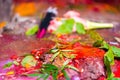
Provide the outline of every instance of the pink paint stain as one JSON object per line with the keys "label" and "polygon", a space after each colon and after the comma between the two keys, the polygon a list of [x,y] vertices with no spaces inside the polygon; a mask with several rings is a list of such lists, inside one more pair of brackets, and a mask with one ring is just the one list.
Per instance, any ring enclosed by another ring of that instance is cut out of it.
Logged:
{"label": "pink paint stain", "polygon": [[45,28],[44,30],[43,28],[40,32],[40,29],[37,34],[37,38],[40,38],[44,37],[44,36],[46,32]]}

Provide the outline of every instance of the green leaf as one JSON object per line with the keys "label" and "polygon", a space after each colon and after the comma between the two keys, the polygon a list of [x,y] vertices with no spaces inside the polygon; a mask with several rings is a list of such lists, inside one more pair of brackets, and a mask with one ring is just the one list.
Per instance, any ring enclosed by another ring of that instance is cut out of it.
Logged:
{"label": "green leaf", "polygon": [[36,25],[31,28],[27,30],[25,34],[28,36],[30,35],[34,35],[38,30],[39,29],[38,25]]}
{"label": "green leaf", "polygon": [[104,40],[99,33],[94,30],[90,30],[86,33],[89,34],[91,38],[95,41],[101,40],[100,41]]}
{"label": "green leaf", "polygon": [[95,47],[97,47],[108,50],[110,46],[108,43],[103,40],[98,40],[94,42],[93,45]]}
{"label": "green leaf", "polygon": [[112,50],[111,47],[110,47],[108,51],[107,51],[105,55],[110,63],[110,65],[113,65],[114,63],[114,55]]}
{"label": "green leaf", "polygon": [[40,80],[42,77],[43,80],[47,80],[47,78],[51,75],[49,74],[43,73],[45,74],[40,74],[38,79],[37,77],[37,80]]}
{"label": "green leaf", "polygon": [[59,49],[55,48],[56,49],[51,49],[50,51],[51,53],[55,53],[59,51]]}
{"label": "green leaf", "polygon": [[116,57],[120,57],[120,48],[114,47],[116,46],[111,46],[113,53],[114,51],[114,56]]}
{"label": "green leaf", "polygon": [[58,69],[55,65],[49,64],[44,64],[43,67],[44,71],[47,72],[45,71],[50,72],[55,70],[59,70]]}
{"label": "green leaf", "polygon": [[34,73],[32,74],[27,74],[27,76],[34,77],[42,75],[39,73]]}
{"label": "green leaf", "polygon": [[85,34],[86,33],[84,27],[85,26],[81,23],[77,22],[76,25],[76,31],[80,34]]}
{"label": "green leaf", "polygon": [[114,78],[114,75],[111,69],[111,65],[114,65],[114,57],[120,57],[120,51],[119,53],[120,49],[114,46],[111,46],[104,41],[103,42],[101,48],[103,48],[108,49],[108,50],[104,56],[104,63],[106,67],[107,71],[107,80],[119,80],[119,78]]}
{"label": "green leaf", "polygon": [[63,63],[63,67],[62,65],[61,70],[63,70],[70,61],[70,59],[68,59]]}
{"label": "green leaf", "polygon": [[58,69],[55,65],[49,64],[44,64],[43,67],[42,71],[43,73],[52,74],[53,80],[57,80],[58,70]]}
{"label": "green leaf", "polygon": [[63,53],[63,55],[64,57],[72,59],[76,57],[76,55],[75,54]]}
{"label": "green leaf", "polygon": [[14,63],[12,64],[19,65],[19,62],[15,61],[12,62]]}
{"label": "green leaf", "polygon": [[64,76],[66,79],[66,80],[70,80],[70,79],[65,70],[62,70],[62,72]]}
{"label": "green leaf", "polygon": [[98,40],[94,42],[93,45],[95,47],[101,47],[103,43],[103,40]]}
{"label": "green leaf", "polygon": [[103,42],[100,48],[103,48],[108,50],[110,46],[107,42],[103,41]]}
{"label": "green leaf", "polygon": [[11,62],[8,63],[3,66],[3,68],[7,68],[11,67],[13,63]]}
{"label": "green leaf", "polygon": [[109,78],[113,77],[113,74],[111,69],[111,65],[115,64],[114,63],[114,55],[112,50],[110,46],[109,48],[105,55],[104,56],[104,63],[106,67],[107,71],[107,77]]}
{"label": "green leaf", "polygon": [[74,52],[74,50],[70,49],[63,49],[65,50],[61,50],[61,52]]}
{"label": "green leaf", "polygon": [[60,51],[56,52],[51,58],[50,61],[52,62],[60,53]]}
{"label": "green leaf", "polygon": [[47,79],[49,76],[49,74],[44,74],[38,73],[34,73],[32,74],[27,74],[27,76],[32,77],[38,77],[37,80],[40,80],[42,77],[43,80],[47,80]]}
{"label": "green leaf", "polygon": [[44,78],[42,79],[47,80],[50,75],[51,74],[44,74],[44,76],[40,78]]}
{"label": "green leaf", "polygon": [[29,64],[31,66],[35,66],[37,63],[36,59],[31,55],[29,55],[25,56],[22,60],[21,63],[23,67],[26,67],[26,64]]}
{"label": "green leaf", "polygon": [[52,73],[53,80],[57,80],[58,71],[55,71],[53,72]]}
{"label": "green leaf", "polygon": [[108,78],[112,76],[113,74],[112,73],[111,66],[109,60],[107,56],[104,56],[104,63],[106,67],[107,72],[107,76]]}
{"label": "green leaf", "polygon": [[108,50],[110,46],[105,40],[104,42],[104,40],[100,34],[94,30],[91,30],[86,33],[89,34],[91,38],[95,41],[93,45],[95,47],[104,48],[102,49],[107,49]]}
{"label": "green leaf", "polygon": [[60,59],[63,59],[64,55],[63,57],[63,54],[59,54]]}
{"label": "green leaf", "polygon": [[74,19],[66,19],[68,20],[64,20],[63,23],[64,24],[61,24],[55,32],[55,33],[60,34],[67,34],[72,33],[73,27],[75,22]]}
{"label": "green leaf", "polygon": [[120,78],[116,78],[112,77],[113,78],[109,78],[106,80],[120,80]]}
{"label": "green leaf", "polygon": [[67,68],[70,68],[79,72],[79,68],[78,70],[76,67],[69,65],[67,65]]}

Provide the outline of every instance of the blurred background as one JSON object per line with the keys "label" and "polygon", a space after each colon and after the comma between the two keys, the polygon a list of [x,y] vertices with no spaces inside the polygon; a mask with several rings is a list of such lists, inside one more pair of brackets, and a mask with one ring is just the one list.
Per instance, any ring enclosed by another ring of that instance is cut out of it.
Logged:
{"label": "blurred background", "polygon": [[[98,14],[102,13],[101,16],[102,14],[106,16],[106,14],[104,13],[111,14],[119,14],[120,8],[120,0],[0,0],[0,22],[7,21],[9,21],[12,17],[13,15],[17,13],[21,15],[22,16],[40,16],[45,13],[43,12],[50,6],[54,6],[58,8],[59,14],[60,15],[66,11],[69,10],[73,9],[76,10],[80,11],[83,16],[83,17],[92,18],[92,19],[96,17],[92,15],[94,14],[90,12],[94,12],[97,18]],[[112,17],[111,15],[107,17],[111,17],[114,19],[112,20],[117,20],[117,17],[113,16]]]}

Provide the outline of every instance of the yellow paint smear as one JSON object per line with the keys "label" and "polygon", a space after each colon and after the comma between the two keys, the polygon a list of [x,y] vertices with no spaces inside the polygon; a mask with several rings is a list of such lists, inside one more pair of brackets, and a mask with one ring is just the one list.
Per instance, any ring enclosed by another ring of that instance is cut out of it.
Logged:
{"label": "yellow paint smear", "polygon": [[13,75],[14,73],[14,71],[10,71],[5,74],[7,75]]}

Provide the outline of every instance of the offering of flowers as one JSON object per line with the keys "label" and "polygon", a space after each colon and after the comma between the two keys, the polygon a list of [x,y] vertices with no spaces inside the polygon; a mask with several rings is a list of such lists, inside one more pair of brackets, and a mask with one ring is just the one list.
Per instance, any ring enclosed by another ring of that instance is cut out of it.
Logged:
{"label": "offering of flowers", "polygon": [[[39,29],[37,26],[31,29],[30,29],[25,33],[28,35],[32,33],[32,35],[36,33],[38,29],[38,35],[40,30],[40,36],[42,33],[42,37],[38,36],[42,39],[47,39],[54,43],[51,47],[45,46],[32,50],[28,53],[25,55],[20,56],[16,55],[12,55],[9,62],[3,66],[3,73],[0,74],[0,79],[7,80],[58,80],[119,80],[120,78],[120,48],[111,45],[106,42],[96,31],[90,29],[103,28],[112,28],[114,24],[108,23],[100,23],[88,21],[81,18],[79,13],[73,11],[69,11],[71,12],[66,13],[63,18],[51,18],[51,16],[47,16],[49,19],[46,23],[50,22],[50,24],[46,26],[39,26]],[[50,34],[48,38],[43,38],[43,37],[47,31],[51,33],[57,34],[55,35]],[[86,42],[85,39],[82,39],[82,36],[84,36],[86,35],[91,39],[86,39],[90,42]],[[46,16],[45,19],[43,19],[43,22],[46,21]],[[40,29],[45,30],[43,35],[42,30]],[[73,33],[73,32],[77,32],[78,33]],[[47,43],[43,44],[46,45],[46,44]]]}
{"label": "offering of flowers", "polygon": [[[20,80],[65,80],[119,80],[120,78],[120,59],[119,61],[120,55],[120,48],[115,47],[110,45],[106,42],[104,40],[99,34],[93,31],[89,31],[91,32],[88,32],[93,40],[93,43],[91,44],[87,44],[82,41],[82,37],[79,35],[74,35],[76,34],[70,35],[56,35],[58,36],[47,38],[51,40],[55,43],[55,44],[48,49],[46,45],[46,48],[44,45],[44,47],[32,50],[31,51],[31,52],[26,55],[22,56],[20,56],[14,55],[10,57],[11,61],[6,64],[3,67],[5,71],[6,69],[6,73],[1,73],[2,79],[5,80],[15,79]],[[97,35],[92,35],[95,34]]]}

